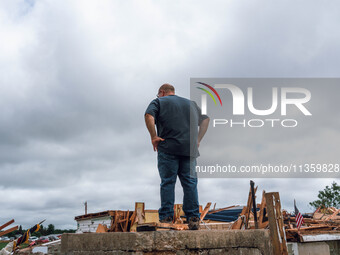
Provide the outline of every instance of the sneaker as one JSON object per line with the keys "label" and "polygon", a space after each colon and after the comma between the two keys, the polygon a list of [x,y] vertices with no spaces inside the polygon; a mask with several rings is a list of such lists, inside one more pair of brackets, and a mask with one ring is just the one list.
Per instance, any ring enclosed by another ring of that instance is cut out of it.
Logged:
{"label": "sneaker", "polygon": [[161,220],[160,219],[160,223],[173,223],[173,218],[170,216],[169,216],[165,218]]}
{"label": "sneaker", "polygon": [[191,217],[189,218],[189,222],[188,224],[189,230],[197,230],[199,229],[200,219],[199,217]]}

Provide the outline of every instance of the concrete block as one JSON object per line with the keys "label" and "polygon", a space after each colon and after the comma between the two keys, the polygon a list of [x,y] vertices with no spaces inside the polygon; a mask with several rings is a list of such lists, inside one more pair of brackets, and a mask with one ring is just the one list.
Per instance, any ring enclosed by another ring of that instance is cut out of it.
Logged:
{"label": "concrete block", "polygon": [[247,255],[256,255],[261,254],[272,255],[272,250],[268,230],[247,230],[243,231],[239,230],[213,230],[209,231],[205,230],[199,231],[161,231],[149,232],[127,233],[96,233],[74,234],[64,234],[62,237],[61,250],[61,254],[69,255],[112,254],[221,254],[221,252],[225,254],[238,255],[242,254]]}
{"label": "concrete block", "polygon": [[298,255],[326,255],[330,254],[329,245],[325,242],[315,242],[311,243],[299,243],[298,246]]}

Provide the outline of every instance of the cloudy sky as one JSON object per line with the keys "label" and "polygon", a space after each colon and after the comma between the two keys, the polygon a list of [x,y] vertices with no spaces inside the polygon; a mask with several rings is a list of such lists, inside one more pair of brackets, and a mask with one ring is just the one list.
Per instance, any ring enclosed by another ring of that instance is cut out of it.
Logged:
{"label": "cloudy sky", "polygon": [[[241,0],[225,1],[184,1],[120,0],[103,1],[1,0],[0,6],[0,224],[14,218],[18,224],[28,227],[46,218],[46,224],[54,223],[58,228],[77,228],[73,217],[84,213],[83,201],[88,201],[89,213],[112,209],[134,209],[134,201],[144,201],[148,209],[157,209],[159,205],[159,178],[156,166],[156,155],[152,149],[143,116],[146,107],[155,96],[160,85],[166,82],[174,84],[178,95],[189,97],[190,77],[339,77],[340,54],[338,25],[340,21],[340,4],[335,1],[325,3],[320,1],[245,1]],[[318,192],[334,180],[327,179],[256,179],[260,191],[280,191],[283,207],[292,212],[295,197],[302,212],[313,211],[307,204],[316,198]],[[217,207],[246,203],[250,179],[199,179],[200,203],[217,202]],[[181,203],[182,189],[178,184],[176,202]]]}

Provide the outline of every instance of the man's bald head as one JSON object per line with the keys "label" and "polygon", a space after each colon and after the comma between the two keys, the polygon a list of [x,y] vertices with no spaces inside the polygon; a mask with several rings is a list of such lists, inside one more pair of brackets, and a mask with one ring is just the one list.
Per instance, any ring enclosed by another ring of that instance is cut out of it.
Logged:
{"label": "man's bald head", "polygon": [[174,86],[173,86],[170,84],[166,83],[164,84],[159,88],[158,92],[158,96],[161,97],[170,95],[174,95],[175,94],[175,90]]}

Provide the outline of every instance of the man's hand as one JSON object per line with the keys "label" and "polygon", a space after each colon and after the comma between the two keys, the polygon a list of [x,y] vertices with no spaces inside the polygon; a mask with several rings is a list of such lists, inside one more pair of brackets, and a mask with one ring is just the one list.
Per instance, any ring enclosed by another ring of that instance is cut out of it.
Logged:
{"label": "man's hand", "polygon": [[151,140],[153,147],[154,151],[158,151],[158,144],[162,141],[164,141],[164,139],[160,137],[156,136],[151,139]]}
{"label": "man's hand", "polygon": [[160,137],[157,136],[155,128],[155,121],[153,116],[149,114],[145,114],[145,122],[148,130],[150,134],[151,140],[151,142],[153,146],[154,151],[157,151],[158,149],[158,144],[162,141],[164,141],[164,139]]}

